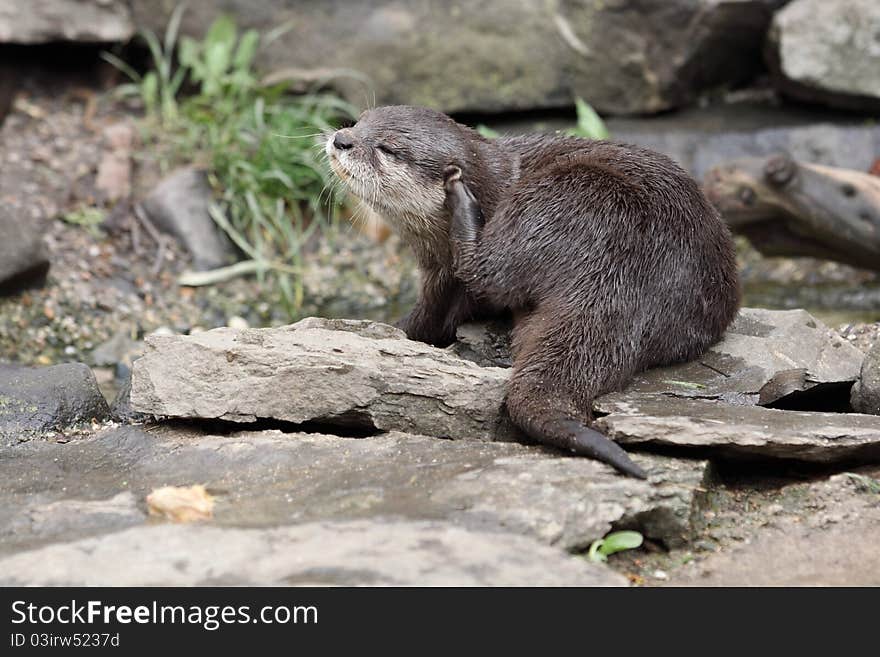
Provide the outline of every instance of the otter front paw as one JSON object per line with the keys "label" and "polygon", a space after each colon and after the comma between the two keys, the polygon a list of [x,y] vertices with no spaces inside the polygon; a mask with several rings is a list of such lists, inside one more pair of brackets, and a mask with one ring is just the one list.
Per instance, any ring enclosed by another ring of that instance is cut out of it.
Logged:
{"label": "otter front paw", "polygon": [[444,171],[444,186],[446,191],[445,204],[451,216],[450,234],[452,239],[458,241],[473,241],[477,239],[484,222],[483,216],[478,201],[462,179],[462,169],[454,165],[449,165]]}

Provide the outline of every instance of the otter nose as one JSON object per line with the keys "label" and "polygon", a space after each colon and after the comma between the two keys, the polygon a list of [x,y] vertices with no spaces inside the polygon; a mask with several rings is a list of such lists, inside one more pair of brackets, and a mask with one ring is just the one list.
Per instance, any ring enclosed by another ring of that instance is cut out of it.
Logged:
{"label": "otter nose", "polygon": [[333,141],[334,147],[341,150],[346,150],[352,148],[355,143],[349,130],[340,130],[335,133]]}

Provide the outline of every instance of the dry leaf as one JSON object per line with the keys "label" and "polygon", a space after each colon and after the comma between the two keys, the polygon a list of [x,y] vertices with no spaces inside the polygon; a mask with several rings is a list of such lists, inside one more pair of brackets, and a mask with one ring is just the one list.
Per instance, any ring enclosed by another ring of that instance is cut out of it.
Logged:
{"label": "dry leaf", "polygon": [[214,499],[201,484],[188,487],[166,486],[153,490],[146,498],[150,515],[163,516],[175,522],[190,522],[212,518]]}

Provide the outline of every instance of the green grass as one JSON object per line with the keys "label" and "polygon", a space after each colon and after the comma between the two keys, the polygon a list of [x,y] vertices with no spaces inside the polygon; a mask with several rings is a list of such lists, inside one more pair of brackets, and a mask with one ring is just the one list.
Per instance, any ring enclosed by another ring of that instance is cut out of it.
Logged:
{"label": "green grass", "polygon": [[105,53],[104,57],[132,80],[118,89],[118,94],[139,96],[145,108],[145,131],[155,145],[165,168],[191,162],[206,166],[217,200],[210,214],[251,262],[237,270],[257,273],[259,280],[277,292],[281,303],[291,317],[296,317],[303,297],[301,270],[304,244],[313,233],[332,223],[336,205],[331,196],[323,193],[331,183],[317,138],[343,119],[355,116],[357,110],[337,97],[326,93],[289,94],[285,83],[265,85],[253,64],[260,47],[266,47],[284,28],[262,36],[254,30],[240,32],[230,16],[217,17],[201,41],[178,35],[184,4],[173,12],[163,39],[148,30],[139,34],[151,53],[151,69],[142,75],[113,54]]}

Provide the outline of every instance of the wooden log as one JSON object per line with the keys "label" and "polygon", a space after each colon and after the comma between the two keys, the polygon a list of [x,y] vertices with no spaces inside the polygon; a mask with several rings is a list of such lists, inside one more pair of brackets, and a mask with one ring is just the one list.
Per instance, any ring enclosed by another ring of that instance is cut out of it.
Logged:
{"label": "wooden log", "polygon": [[810,256],[830,259],[865,268],[880,270],[880,177],[852,170],[795,161],[785,154],[778,154],[767,159],[753,158],[737,160],[710,170],[705,177],[704,184],[707,195],[720,211],[733,230],[743,234],[765,255]]}

